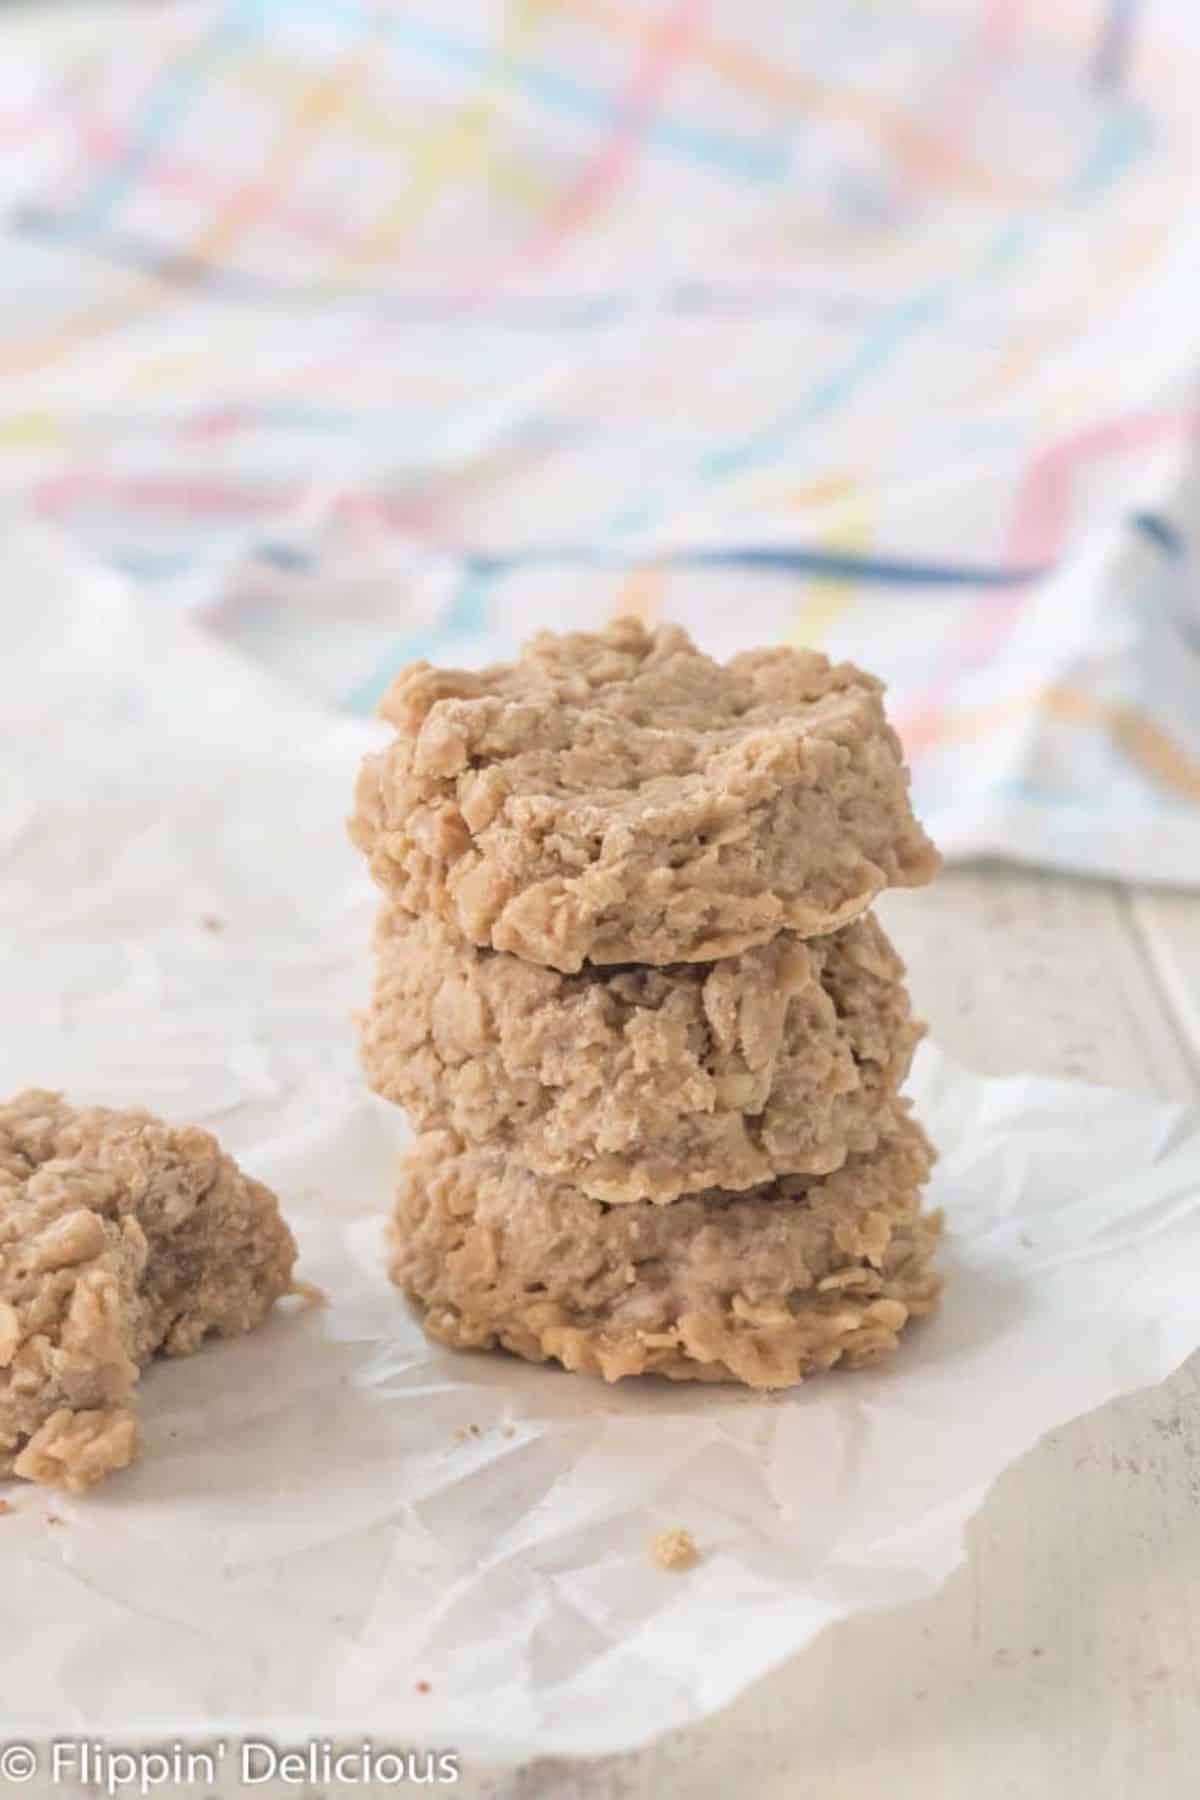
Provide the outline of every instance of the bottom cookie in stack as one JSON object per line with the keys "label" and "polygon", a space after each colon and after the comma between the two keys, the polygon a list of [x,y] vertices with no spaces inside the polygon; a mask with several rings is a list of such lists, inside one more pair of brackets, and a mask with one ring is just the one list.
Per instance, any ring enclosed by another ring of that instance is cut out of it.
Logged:
{"label": "bottom cookie in stack", "polygon": [[703,1381],[739,1381],[757,1389],[783,1388],[836,1363],[856,1367],[893,1353],[908,1318],[931,1310],[942,1285],[930,1265],[941,1227],[940,1215],[920,1212],[920,1195],[934,1156],[922,1129],[897,1102],[873,1151],[852,1155],[835,1173],[784,1177],[740,1193],[713,1189],[658,1206],[648,1200],[607,1205],[560,1181],[528,1173],[487,1147],[467,1146],[451,1131],[430,1132],[418,1140],[403,1162],[392,1227],[391,1274],[424,1307],[427,1335],[456,1348],[505,1348],[532,1361],[555,1359],[571,1370],[617,1378],[645,1373]]}

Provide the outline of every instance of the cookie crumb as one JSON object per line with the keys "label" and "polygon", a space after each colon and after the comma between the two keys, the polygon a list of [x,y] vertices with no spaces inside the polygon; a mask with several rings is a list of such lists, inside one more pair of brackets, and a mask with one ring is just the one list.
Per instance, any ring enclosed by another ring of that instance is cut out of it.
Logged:
{"label": "cookie crumb", "polygon": [[319,1308],[328,1304],[328,1297],[324,1290],[317,1285],[305,1280],[295,1280],[288,1291],[288,1297],[294,1297],[303,1300],[305,1309]]}
{"label": "cookie crumb", "polygon": [[62,1525],[63,1521],[58,1515],[50,1514],[46,1514],[46,1523],[51,1526],[58,1526]]}
{"label": "cookie crumb", "polygon": [[9,1501],[0,1498],[0,1516],[4,1516],[13,1513],[14,1509]]}
{"label": "cookie crumb", "polygon": [[423,1694],[427,1694],[431,1692],[431,1684],[427,1681],[421,1680],[416,1683],[416,1692]]}
{"label": "cookie crumb", "polygon": [[217,934],[223,932],[225,928],[225,921],[217,915],[212,913],[206,913],[201,916],[200,923],[203,930],[210,933]]}
{"label": "cookie crumb", "polygon": [[472,1423],[467,1428],[471,1437],[478,1437],[482,1435],[482,1428],[477,1424]]}
{"label": "cookie crumb", "polygon": [[506,1439],[510,1439],[516,1436],[516,1426],[510,1423],[503,1426],[502,1434]]}
{"label": "cookie crumb", "polygon": [[679,1527],[660,1532],[654,1539],[653,1550],[654,1558],[659,1567],[665,1570],[680,1571],[694,1567],[700,1560],[698,1549],[690,1533]]}

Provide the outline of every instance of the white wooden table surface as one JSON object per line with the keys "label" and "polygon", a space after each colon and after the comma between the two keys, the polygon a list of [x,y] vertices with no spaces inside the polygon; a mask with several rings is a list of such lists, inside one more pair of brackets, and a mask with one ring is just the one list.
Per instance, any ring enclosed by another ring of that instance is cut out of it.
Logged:
{"label": "white wooden table surface", "polygon": [[[454,1791],[475,1800],[844,1800],[1058,1800],[1075,1793],[1101,1800],[1196,1800],[1200,1793],[1200,1357],[1163,1385],[1116,1402],[1052,1435],[1000,1479],[969,1530],[967,1562],[933,1598],[839,1625],[713,1720],[633,1755],[587,1764],[541,1763],[516,1771],[471,1771]],[[941,1042],[963,1062],[990,1074],[1027,1070],[1200,1099],[1200,899],[992,868],[950,871],[934,890],[888,897],[883,914],[909,964],[916,1002]],[[104,30],[106,7],[76,3],[6,9],[0,17],[0,50],[21,31],[54,29],[83,46]],[[267,1783],[246,1791],[274,1799],[299,1790]],[[397,1789],[354,1787],[347,1794],[379,1797]]]}

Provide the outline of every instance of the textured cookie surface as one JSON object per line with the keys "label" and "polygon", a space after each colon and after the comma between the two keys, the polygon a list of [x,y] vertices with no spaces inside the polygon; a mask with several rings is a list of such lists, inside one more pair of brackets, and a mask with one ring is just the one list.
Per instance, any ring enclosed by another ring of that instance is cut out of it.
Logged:
{"label": "textured cookie surface", "polygon": [[698,651],[680,628],[621,620],[600,634],[538,635],[516,663],[473,673],[415,665],[397,677],[381,709],[397,732],[391,747],[365,761],[350,829],[384,892],[409,913],[439,915],[466,939],[569,973],[590,962],[664,964],[729,956],[788,929],[807,937],[828,933],[858,915],[886,885],[918,885],[933,876],[939,859],[911,812],[898,741],[885,719],[877,680],[812,652],[782,648],[745,653],[720,666]]}
{"label": "textured cookie surface", "polygon": [[139,1373],[155,1354],[190,1354],[208,1335],[232,1336],[253,1328],[291,1284],[295,1245],[270,1190],[243,1174],[209,1134],[197,1128],[173,1129],[141,1111],[75,1110],[56,1094],[31,1089],[0,1107],[0,1471],[79,1490],[129,1462],[137,1449],[137,1426],[130,1404]]}
{"label": "textured cookie surface", "polygon": [[788,1178],[738,1195],[712,1191],[659,1206],[645,1202],[609,1207],[563,1184],[518,1170],[497,1153],[465,1146],[450,1131],[425,1134],[403,1162],[392,1229],[392,1277],[425,1306],[425,1329],[434,1339],[461,1348],[503,1347],[533,1361],[556,1359],[568,1368],[614,1380],[641,1372],[708,1381],[737,1380],[759,1389],[791,1385],[816,1369],[871,1362],[893,1351],[906,1320],[934,1305],[940,1284],[930,1265],[941,1221],[918,1210],[932,1155],[920,1127],[898,1106],[874,1152],[854,1156],[834,1175]]}
{"label": "textured cookie surface", "polygon": [[787,933],[718,963],[586,969],[571,976],[463,943],[443,923],[390,909],[376,933],[377,977],[373,1004],[362,1025],[362,1060],[374,1090],[407,1108],[421,1128],[448,1126],[472,1143],[490,1145],[536,1173],[565,1178],[588,1194],[613,1202],[662,1201],[710,1187],[745,1189],[782,1173],[831,1171],[852,1152],[873,1148],[918,1040],[899,959],[873,917],[856,921],[832,937],[804,940]]}

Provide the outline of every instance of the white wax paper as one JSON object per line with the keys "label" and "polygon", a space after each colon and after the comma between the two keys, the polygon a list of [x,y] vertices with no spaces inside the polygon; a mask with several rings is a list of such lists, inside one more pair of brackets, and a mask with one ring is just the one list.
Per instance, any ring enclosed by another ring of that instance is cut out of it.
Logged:
{"label": "white wax paper", "polygon": [[[302,1272],[329,1294],[321,1311],[282,1310],[256,1335],[153,1370],[143,1384],[144,1460],[93,1495],[76,1500],[13,1484],[0,1532],[0,1727],[108,1736],[372,1734],[492,1759],[615,1751],[712,1712],[835,1618],[923,1594],[961,1559],[963,1526],[997,1472],[1051,1428],[1122,1391],[1163,1378],[1200,1340],[1200,1121],[1175,1105],[1041,1080],[978,1081],[926,1051],[912,1087],[942,1154],[932,1197],[948,1211],[945,1310],[913,1330],[892,1366],[824,1379],[773,1400],[647,1381],[609,1388],[547,1368],[433,1349],[381,1271],[379,1243],[403,1121],[363,1092],[348,1015],[365,994],[372,892],[342,833],[354,766],[374,728],[328,717],[25,529],[4,532],[0,789],[0,1089],[52,1084],[87,1102],[138,1103],[209,1126],[279,1193],[302,1246]],[[655,1532],[679,1524],[694,1533],[703,1561],[687,1574],[660,1572],[650,1557]]]}

